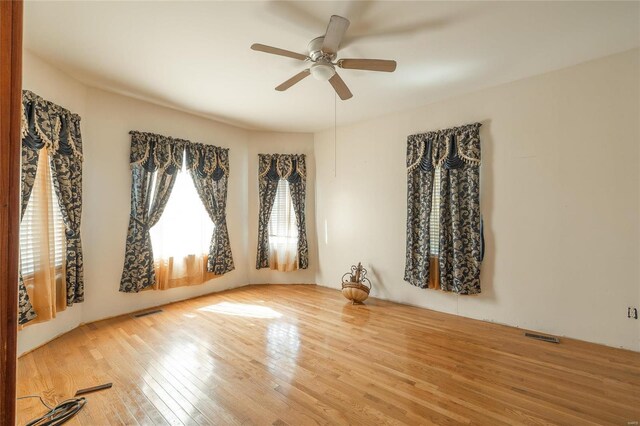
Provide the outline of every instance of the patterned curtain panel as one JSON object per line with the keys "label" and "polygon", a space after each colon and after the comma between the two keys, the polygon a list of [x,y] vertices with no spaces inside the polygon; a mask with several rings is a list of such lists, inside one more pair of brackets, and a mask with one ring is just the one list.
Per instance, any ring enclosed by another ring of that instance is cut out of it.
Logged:
{"label": "patterned curtain panel", "polygon": [[429,219],[431,215],[432,203],[432,196],[434,177],[434,168],[432,158],[433,148],[437,146],[440,136],[436,131],[425,134],[409,136],[407,148],[408,184],[406,248],[406,259],[404,280],[418,287],[427,288],[430,280],[429,260],[430,256],[430,226]]}
{"label": "patterned curtain panel", "polygon": [[306,160],[304,154],[259,154],[259,194],[260,202],[256,269],[269,267],[269,233],[268,226],[277,190],[279,180],[284,179],[288,180],[298,228],[298,268],[303,269],[308,269],[308,246],[306,230],[305,205],[306,193]]}
{"label": "patterned curtain panel", "polygon": [[226,219],[226,212],[229,166],[229,150],[214,146],[195,143],[191,143],[186,146],[187,167],[192,178],[198,194],[206,210],[215,226],[210,245],[207,263],[207,271],[218,275],[222,275],[234,270],[234,265]]}
{"label": "patterned curtain panel", "polygon": [[[21,214],[24,215],[35,181],[40,150],[45,147],[51,153],[50,162],[54,185],[65,227],[66,251],[65,259],[67,295],[67,307],[84,300],[83,261],[80,234],[82,194],[82,145],[79,116],[51,102],[45,100],[26,89],[23,93],[23,105],[21,130],[22,136],[22,159],[21,163],[22,187]],[[19,284],[19,324],[24,324],[36,317],[20,273]]]}
{"label": "patterned curtain panel", "polygon": [[258,180],[259,186],[259,210],[258,239],[256,269],[265,268],[269,268],[269,228],[268,226],[277,191],[279,177],[274,167],[272,167],[272,155],[259,154],[259,176]]}
{"label": "patterned curtain panel", "polygon": [[138,292],[154,284],[155,280],[154,260],[149,229],[158,222],[165,207],[178,173],[182,167],[183,154],[185,141],[175,139],[149,133],[131,131],[131,146],[130,163],[132,171],[131,202],[130,218],[126,243],[124,266],[120,286],[120,292]]}
{"label": "patterned curtain panel", "polygon": [[120,288],[120,292],[138,292],[155,284],[154,258],[149,230],[160,220],[179,172],[182,168],[183,154],[187,152],[187,165],[199,195],[216,228],[212,237],[208,262],[208,270],[221,275],[234,269],[226,221],[226,203],[229,166],[228,149],[195,143],[185,140],[150,133],[131,131],[131,151],[130,162],[132,170],[131,205],[130,218],[125,251],[125,259]]}
{"label": "patterned curtain panel", "polygon": [[429,286],[430,222],[434,172],[437,165],[441,167],[439,266],[440,284],[441,289],[461,294],[476,294],[481,292],[480,279],[480,267],[483,255],[483,247],[479,198],[480,141],[479,136],[480,123],[409,136],[407,146],[408,190],[406,266],[404,280],[423,289]]}

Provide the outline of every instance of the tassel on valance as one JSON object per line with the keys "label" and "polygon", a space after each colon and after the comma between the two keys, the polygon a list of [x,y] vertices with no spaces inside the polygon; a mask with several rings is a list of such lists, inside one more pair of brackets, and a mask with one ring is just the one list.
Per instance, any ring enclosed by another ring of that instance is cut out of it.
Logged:
{"label": "tassel on valance", "polygon": [[457,127],[411,135],[407,139],[407,167],[409,172],[419,168],[423,171],[429,171],[438,166],[450,169],[460,168],[465,164],[477,166],[481,164],[479,130],[481,123],[475,123]]}
{"label": "tassel on valance", "polygon": [[186,148],[186,166],[188,170],[195,170],[201,177],[213,177],[214,180],[218,180],[224,176],[228,178],[229,170],[229,149],[193,142],[186,140],[146,132],[130,131],[131,137],[130,165],[139,164],[143,166],[145,170],[151,172],[160,169],[164,170],[170,175],[182,169],[183,155]]}
{"label": "tassel on valance", "polygon": [[24,147],[36,150],[46,147],[49,151],[58,153],[64,156],[72,156],[82,159],[82,145],[80,129],[80,116],[52,102],[46,100],[28,90],[23,90],[21,122],[21,134]]}

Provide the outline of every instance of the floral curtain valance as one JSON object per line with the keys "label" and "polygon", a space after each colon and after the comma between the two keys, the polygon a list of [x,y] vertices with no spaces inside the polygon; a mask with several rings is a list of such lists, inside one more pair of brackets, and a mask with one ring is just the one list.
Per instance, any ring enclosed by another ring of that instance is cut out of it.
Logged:
{"label": "floral curtain valance", "polygon": [[293,154],[260,154],[259,159],[259,179],[268,179],[274,181],[281,179],[287,180],[291,183],[297,182],[301,179],[306,179],[306,164],[304,154],[299,155]]}
{"label": "floral curtain valance", "polygon": [[284,178],[288,181],[298,229],[298,269],[308,269],[308,246],[306,230],[305,205],[306,195],[306,158],[304,154],[259,154],[259,160],[258,175],[260,204],[256,269],[269,267],[269,237],[268,226],[276,195],[279,180]]}
{"label": "floral curtain valance", "polygon": [[169,174],[173,174],[182,169],[184,148],[187,141],[146,132],[130,131],[131,143],[130,162],[131,166],[138,165],[142,166],[147,172],[154,172],[159,169],[163,169]]}
{"label": "floral curtain valance", "polygon": [[409,171],[419,167],[426,172],[439,166],[449,169],[461,168],[464,163],[471,165],[479,165],[481,161],[479,133],[480,123],[476,123],[457,127],[408,136],[407,151],[407,167]]}
{"label": "floral curtain valance", "polygon": [[[65,229],[65,263],[66,303],[68,307],[84,300],[83,260],[80,232],[82,205],[82,166],[83,162],[80,117],[66,109],[42,98],[30,91],[24,89],[22,97],[21,135],[22,139],[21,174],[21,214],[24,215],[35,183],[41,149],[45,148],[48,154],[53,183]],[[19,323],[23,324],[35,318],[37,314],[34,310],[29,298],[21,273],[19,283]]]}
{"label": "floral curtain valance", "polygon": [[229,164],[228,149],[206,144],[191,142],[187,140],[174,138],[146,132],[131,131],[131,142],[130,165],[139,164],[148,172],[154,172],[159,169],[164,169],[167,173],[172,174],[181,170],[185,148],[189,147],[186,152],[187,170],[194,170],[203,177],[209,176],[219,181],[223,176],[228,177],[229,171]]}
{"label": "floral curtain valance", "polygon": [[187,169],[193,173],[197,173],[200,178],[211,178],[215,181],[219,181],[223,178],[227,178],[229,174],[229,150],[209,145],[193,143],[187,146],[186,154],[187,162]]}
{"label": "floral curtain valance", "polygon": [[437,260],[439,271],[439,288],[461,294],[476,294],[481,292],[480,281],[480,267],[483,256],[482,220],[480,211],[479,176],[481,157],[479,131],[481,123],[474,123],[458,127],[412,135],[407,139],[407,160],[408,198],[406,259],[404,280],[414,285],[425,289],[430,283],[431,231],[431,215],[435,172],[440,173],[439,238],[439,252]]}
{"label": "floral curtain valance", "polygon": [[32,149],[39,149],[46,147],[51,152],[56,152],[61,155],[82,158],[82,142],[80,134],[80,116],[58,105],[44,99],[30,91],[23,89],[22,100],[21,132],[23,145]]}
{"label": "floral curtain valance", "polygon": [[208,258],[208,271],[220,275],[224,274],[234,269],[226,221],[226,203],[229,168],[229,150],[218,147],[146,132],[131,131],[131,144],[130,163],[132,171],[131,205],[130,218],[125,251],[125,260],[120,288],[121,292],[138,292],[154,284],[155,278],[151,240],[149,231],[159,220],[166,206],[177,176],[183,165],[183,157],[186,157],[186,168],[190,173],[199,196],[203,204],[215,226],[211,241]]}

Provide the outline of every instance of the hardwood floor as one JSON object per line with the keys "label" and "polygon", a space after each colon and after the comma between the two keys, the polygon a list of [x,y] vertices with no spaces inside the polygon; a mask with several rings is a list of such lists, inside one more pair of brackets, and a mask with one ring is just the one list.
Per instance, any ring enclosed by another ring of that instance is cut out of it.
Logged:
{"label": "hardwood floor", "polygon": [[[72,396],[77,389],[112,381],[114,388],[87,395],[88,404],[70,424],[96,425],[119,424],[363,424],[572,424],[625,424],[640,420],[640,354],[567,339],[558,345],[523,338],[524,331],[370,298],[364,306],[350,306],[338,291],[314,286],[269,285],[245,287],[165,306],[162,313],[138,318],[128,315],[83,326],[18,359],[18,395],[41,394],[51,404]],[[19,425],[45,411],[37,399],[18,401]]]}

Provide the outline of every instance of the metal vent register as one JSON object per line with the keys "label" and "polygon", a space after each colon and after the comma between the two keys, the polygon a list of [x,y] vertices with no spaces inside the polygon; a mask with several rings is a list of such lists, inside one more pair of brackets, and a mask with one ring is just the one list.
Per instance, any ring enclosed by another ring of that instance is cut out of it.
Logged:
{"label": "metal vent register", "polygon": [[133,315],[137,318],[158,313],[163,312],[163,310],[161,309],[155,309],[157,310],[153,310],[140,313]]}
{"label": "metal vent register", "polygon": [[560,343],[560,342],[559,338],[552,336],[543,335],[532,333],[526,332],[525,335],[527,337],[547,342],[554,343]]}

